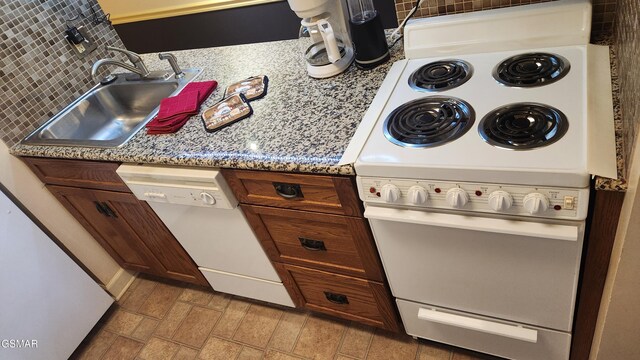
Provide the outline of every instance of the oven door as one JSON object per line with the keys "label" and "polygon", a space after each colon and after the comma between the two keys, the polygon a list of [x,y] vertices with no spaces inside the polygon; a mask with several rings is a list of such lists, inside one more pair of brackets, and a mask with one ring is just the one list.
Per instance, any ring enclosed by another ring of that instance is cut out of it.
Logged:
{"label": "oven door", "polygon": [[369,219],[393,295],[398,298],[470,313],[570,332],[571,328],[584,232],[584,222],[555,221],[538,219],[507,219],[366,206],[365,216]]}

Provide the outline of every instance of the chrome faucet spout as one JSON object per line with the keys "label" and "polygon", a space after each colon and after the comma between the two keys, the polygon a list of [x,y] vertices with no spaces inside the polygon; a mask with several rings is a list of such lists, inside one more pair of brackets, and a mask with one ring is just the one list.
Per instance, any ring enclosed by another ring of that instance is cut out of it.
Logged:
{"label": "chrome faucet spout", "polygon": [[136,67],[111,58],[98,60],[92,67],[91,74],[91,78],[99,82],[101,80],[97,78],[97,73],[102,66],[110,65],[114,65],[120,67],[137,74],[143,78],[149,76],[149,72],[146,68],[142,70]]}
{"label": "chrome faucet spout", "polygon": [[91,76],[94,80],[101,81],[96,78],[98,70],[105,65],[113,65],[118,66],[125,69],[137,74],[143,78],[147,78],[150,73],[147,68],[142,59],[137,53],[124,49],[117,48],[109,46],[105,46],[106,51],[114,51],[119,52],[125,54],[133,66],[127,64],[123,62],[115,60],[110,58],[98,60],[92,67]]}

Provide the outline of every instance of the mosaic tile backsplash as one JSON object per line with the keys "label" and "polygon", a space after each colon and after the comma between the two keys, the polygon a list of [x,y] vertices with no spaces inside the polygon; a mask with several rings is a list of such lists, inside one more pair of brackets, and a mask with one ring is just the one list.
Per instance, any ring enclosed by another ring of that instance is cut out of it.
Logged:
{"label": "mosaic tile backsplash", "polygon": [[[415,18],[436,16],[506,7],[554,1],[555,0],[423,0],[421,7],[414,16]],[[592,33],[597,34],[604,32],[611,32],[613,28],[614,19],[616,11],[616,5],[619,0],[592,0],[593,8]],[[395,0],[397,16],[399,23],[405,18],[416,3],[416,0]]]}
{"label": "mosaic tile backsplash", "polygon": [[620,103],[623,122],[623,133],[625,150],[626,170],[630,168],[630,164],[634,141],[640,132],[640,71],[637,65],[640,54],[640,2],[636,0],[620,0],[618,6],[618,12],[615,24],[615,48],[618,59],[618,70],[620,86]]}
{"label": "mosaic tile backsplash", "polygon": [[[124,46],[114,29],[106,23],[92,25],[90,8],[92,5],[98,16],[103,16],[102,11],[95,0],[0,0],[0,137],[8,146],[12,146],[96,83],[90,78],[90,71],[93,63],[100,58],[113,57],[104,50],[104,44],[122,48]],[[89,18],[80,17],[68,23],[78,26],[83,25],[89,36],[99,47],[84,59],[78,58],[64,38],[65,20],[76,17],[79,11]]]}

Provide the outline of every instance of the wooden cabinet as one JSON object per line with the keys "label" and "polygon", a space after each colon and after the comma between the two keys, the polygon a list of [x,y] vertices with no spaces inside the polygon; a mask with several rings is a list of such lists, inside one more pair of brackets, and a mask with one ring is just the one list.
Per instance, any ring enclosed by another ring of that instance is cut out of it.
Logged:
{"label": "wooden cabinet", "polygon": [[193,261],[149,206],[144,202],[139,200],[133,195],[115,172],[119,164],[114,163],[36,158],[22,158],[27,164],[45,184],[47,188],[123,268],[177,280],[209,286]]}
{"label": "wooden cabinet", "polygon": [[295,174],[223,169],[223,175],[241,203],[241,208],[297,306],[343,318],[398,332],[401,327],[395,306],[386,282],[383,270],[368,223],[362,216],[362,209],[352,177]]}

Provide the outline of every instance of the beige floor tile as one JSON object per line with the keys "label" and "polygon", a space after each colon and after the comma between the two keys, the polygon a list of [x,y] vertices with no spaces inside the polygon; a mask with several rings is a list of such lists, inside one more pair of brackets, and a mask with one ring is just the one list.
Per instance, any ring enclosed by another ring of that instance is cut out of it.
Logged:
{"label": "beige floor tile", "polygon": [[144,345],[143,343],[134,340],[119,336],[112,344],[108,350],[101,359],[104,360],[130,360],[135,358]]}
{"label": "beige floor tile", "polygon": [[145,341],[149,339],[157,327],[160,321],[149,318],[143,318],[143,319],[138,326],[131,335],[133,337]]}
{"label": "beige floor tile", "polygon": [[344,355],[338,354],[335,359],[338,360],[353,360],[357,358],[355,358],[349,357]]}
{"label": "beige floor tile", "polygon": [[310,316],[305,323],[293,352],[297,355],[310,358],[319,359],[332,359],[337,350],[346,327],[342,322],[327,319],[314,316]]}
{"label": "beige floor tile", "polygon": [[199,354],[198,359],[215,360],[224,360],[235,359],[242,349],[242,345],[214,337],[210,337],[207,341]]}
{"label": "beige floor tile", "polygon": [[225,338],[231,338],[235,332],[242,319],[245,315],[251,303],[235,298],[229,302],[229,303],[226,309],[214,328],[212,334]]}
{"label": "beige floor tile", "polygon": [[418,348],[418,342],[405,334],[397,334],[378,330],[374,336],[367,356],[368,360],[396,360],[414,359],[416,356]]}
{"label": "beige floor tile", "polygon": [[292,351],[301,330],[308,316],[306,313],[298,312],[294,310],[289,310],[292,312],[285,312],[282,317],[272,337],[269,347],[287,352]]}
{"label": "beige floor tile", "polygon": [[299,360],[303,358],[282,353],[281,352],[270,349],[266,352],[264,359],[267,360]]}
{"label": "beige floor tile", "polygon": [[141,322],[144,318],[142,316],[125,310],[119,307],[106,322],[105,329],[109,330],[116,333],[124,335],[131,335],[136,328]]}
{"label": "beige floor tile", "polygon": [[370,344],[375,330],[370,327],[356,323],[352,323],[347,330],[339,351],[342,354],[361,359],[365,358]]}
{"label": "beige floor tile", "polygon": [[212,309],[220,311],[224,311],[227,307],[230,302],[231,298],[231,296],[227,294],[216,292],[214,291],[212,295],[211,299],[208,305],[207,306]]}
{"label": "beige floor tile", "polygon": [[283,313],[281,310],[262,305],[252,304],[238,328],[233,338],[234,340],[257,347],[262,348],[266,347]]}
{"label": "beige floor tile", "polygon": [[180,349],[172,360],[192,360],[197,358],[199,352],[200,351],[185,347],[181,347]]}
{"label": "beige floor tile", "polygon": [[99,359],[109,348],[118,336],[117,334],[105,330],[101,330],[85,344],[81,345],[84,346],[78,354],[77,359],[82,360],[88,360]]}
{"label": "beige floor tile", "polygon": [[158,284],[157,282],[139,277],[133,282],[136,284],[135,288],[127,290],[126,294],[129,296],[123,297],[119,303],[123,308],[133,311],[138,311],[144,302]]}
{"label": "beige floor tile", "polygon": [[145,315],[161,319],[166,315],[182,292],[183,289],[169,284],[159,283],[148,296],[141,306],[138,312]]}
{"label": "beige floor tile", "polygon": [[263,358],[264,354],[264,352],[260,350],[253,348],[245,346],[240,353],[237,359],[235,360],[259,360]]}
{"label": "beige floor tile", "polygon": [[468,352],[463,350],[459,350],[453,352],[452,360],[490,360],[488,359],[494,360],[492,359],[498,360],[499,358],[484,354],[478,353]]}
{"label": "beige floor tile", "polygon": [[215,310],[194,306],[191,310],[175,333],[173,339],[178,342],[198,348],[202,347],[208,337],[216,322],[222,314]]}
{"label": "beige floor tile", "polygon": [[444,347],[433,344],[426,343],[422,341],[419,346],[419,353],[418,360],[450,360],[452,355],[452,351]]}
{"label": "beige floor tile", "polygon": [[192,306],[188,304],[180,302],[176,302],[165,317],[160,323],[155,332],[155,335],[160,337],[171,338],[191,309]]}
{"label": "beige floor tile", "polygon": [[204,306],[208,305],[211,300],[212,296],[212,292],[204,288],[195,286],[191,286],[184,289],[180,296],[177,300],[192,303],[198,305]]}
{"label": "beige floor tile", "polygon": [[180,349],[180,345],[164,340],[155,337],[150,339],[142,349],[138,357],[143,360],[171,360],[178,351]]}

